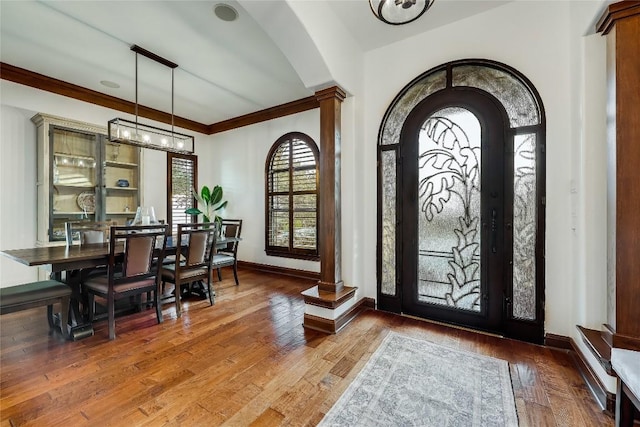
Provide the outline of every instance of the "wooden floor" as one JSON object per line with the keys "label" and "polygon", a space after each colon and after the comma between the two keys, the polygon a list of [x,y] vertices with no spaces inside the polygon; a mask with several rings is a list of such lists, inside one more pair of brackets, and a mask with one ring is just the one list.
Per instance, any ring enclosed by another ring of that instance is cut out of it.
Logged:
{"label": "wooden floor", "polygon": [[380,312],[366,311],[337,335],[329,336],[306,330],[301,326],[304,307],[299,293],[313,284],[309,281],[247,271],[240,271],[240,287],[234,286],[231,271],[226,271],[224,282],[216,282],[217,298],[215,306],[195,297],[186,302],[181,320],[170,303],[164,306],[164,324],[156,325],[154,309],[116,320],[117,339],[108,341],[105,322],[96,324],[95,336],[76,342],[63,342],[57,335],[47,336],[46,309],[34,309],[1,317],[0,378],[0,425],[131,426],[150,425],[239,426],[316,425],[362,368],[385,336],[391,330],[451,347],[504,359],[509,361],[520,426],[613,426],[612,419],[601,413],[567,354],[562,351],[465,331]]}

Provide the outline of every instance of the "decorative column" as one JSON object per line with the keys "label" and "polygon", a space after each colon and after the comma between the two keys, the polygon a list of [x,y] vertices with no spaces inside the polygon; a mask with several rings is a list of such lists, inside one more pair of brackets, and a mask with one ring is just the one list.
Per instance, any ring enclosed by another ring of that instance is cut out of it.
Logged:
{"label": "decorative column", "polygon": [[341,105],[346,93],[339,87],[332,87],[315,93],[320,105],[320,175],[319,224],[318,228],[319,238],[319,249],[321,268],[318,286],[320,290],[331,292],[340,292],[343,288],[341,273],[341,154]]}
{"label": "decorative column", "polygon": [[319,103],[320,113],[319,219],[318,230],[319,251],[321,271],[318,284],[302,293],[305,303],[304,327],[328,333],[335,333],[350,321],[362,310],[366,308],[362,301],[356,302],[356,287],[343,286],[341,264],[342,260],[341,245],[341,105],[346,95],[342,89],[336,86],[316,92],[315,96]]}

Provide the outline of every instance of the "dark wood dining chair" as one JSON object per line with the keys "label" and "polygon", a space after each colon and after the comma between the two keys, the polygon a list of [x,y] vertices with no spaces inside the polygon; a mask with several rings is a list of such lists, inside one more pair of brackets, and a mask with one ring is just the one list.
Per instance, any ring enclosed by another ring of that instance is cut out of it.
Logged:
{"label": "dark wood dining chair", "polygon": [[[230,242],[223,248],[218,248],[216,253],[213,258],[213,267],[217,269],[218,279],[222,281],[221,270],[222,267],[232,266],[236,285],[239,285],[237,270],[237,260],[238,240]],[[242,225],[242,219],[223,219],[221,222],[221,226],[225,237],[234,237],[239,239],[241,235]]]}
{"label": "dark wood dining chair", "polygon": [[158,323],[163,322],[161,306],[159,298],[160,278],[160,263],[153,263],[154,259],[163,259],[165,250],[168,225],[155,224],[147,226],[135,226],[111,227],[110,231],[108,267],[106,275],[89,278],[82,284],[89,297],[89,317],[92,322],[95,317],[95,295],[106,299],[109,335],[109,339],[115,339],[115,303],[117,299],[136,297],[140,305],[142,294],[153,294]]}
{"label": "dark wood dining chair", "polygon": [[208,293],[210,304],[214,304],[212,284],[212,260],[210,254],[214,253],[219,228],[218,224],[209,223],[178,224],[176,247],[176,259],[180,253],[183,261],[162,266],[161,273],[162,285],[163,289],[166,282],[175,284],[175,302],[177,317],[181,317],[181,289],[184,284],[190,286],[196,282],[207,283]]}
{"label": "dark wood dining chair", "polygon": [[113,221],[71,221],[65,223],[65,232],[66,244],[69,246],[73,244],[89,244],[104,243],[109,240],[110,230],[111,226],[117,226],[117,222]]}

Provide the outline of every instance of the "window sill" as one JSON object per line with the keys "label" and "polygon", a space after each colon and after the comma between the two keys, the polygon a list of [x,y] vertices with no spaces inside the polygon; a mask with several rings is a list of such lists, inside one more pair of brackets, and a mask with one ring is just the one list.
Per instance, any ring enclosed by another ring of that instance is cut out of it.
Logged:
{"label": "window sill", "polygon": [[285,258],[305,260],[312,261],[320,261],[320,258],[318,254],[304,253],[295,253],[284,251],[270,250],[266,250],[266,255],[273,256]]}

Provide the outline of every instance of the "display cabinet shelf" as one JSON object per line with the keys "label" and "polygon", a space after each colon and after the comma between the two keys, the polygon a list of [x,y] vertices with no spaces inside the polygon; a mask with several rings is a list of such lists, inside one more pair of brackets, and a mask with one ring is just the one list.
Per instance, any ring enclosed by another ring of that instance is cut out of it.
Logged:
{"label": "display cabinet shelf", "polygon": [[105,166],[113,167],[126,168],[137,168],[139,165],[135,163],[124,162],[112,161],[105,161]]}

